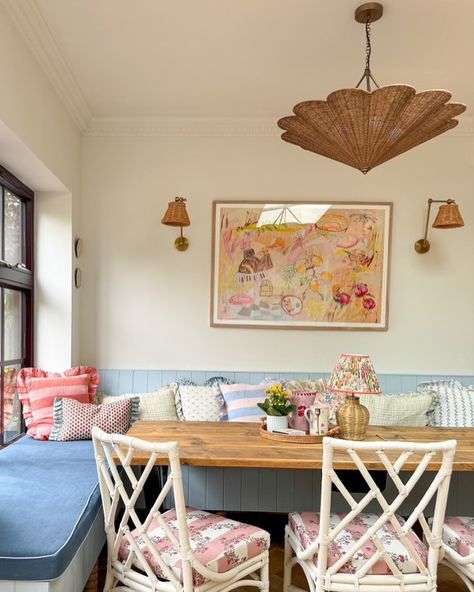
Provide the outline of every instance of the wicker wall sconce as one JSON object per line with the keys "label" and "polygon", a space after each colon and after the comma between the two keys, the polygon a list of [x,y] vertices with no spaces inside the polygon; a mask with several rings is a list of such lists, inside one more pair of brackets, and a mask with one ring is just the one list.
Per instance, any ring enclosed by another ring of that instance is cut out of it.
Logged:
{"label": "wicker wall sconce", "polygon": [[445,204],[440,206],[438,213],[432,225],[433,228],[444,229],[459,228],[465,225],[458,206],[453,199],[441,200],[435,200],[430,198],[428,201],[428,208],[426,220],[424,238],[417,240],[414,246],[417,253],[424,254],[430,250],[430,244],[427,239],[428,233],[431,207],[432,203],[440,203]]}
{"label": "wicker wall sconce", "polygon": [[186,199],[182,197],[176,197],[174,201],[169,203],[167,210],[161,222],[165,225],[180,228],[180,236],[175,241],[175,246],[177,250],[184,251],[188,248],[189,242],[187,238],[183,236],[183,227],[190,226],[190,220],[186,208]]}

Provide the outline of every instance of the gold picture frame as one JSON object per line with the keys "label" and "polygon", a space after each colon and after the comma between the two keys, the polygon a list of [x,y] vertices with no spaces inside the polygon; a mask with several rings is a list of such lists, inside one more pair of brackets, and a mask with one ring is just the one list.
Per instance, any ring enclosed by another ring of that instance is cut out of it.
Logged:
{"label": "gold picture frame", "polygon": [[392,210],[392,202],[318,201],[263,201],[217,200],[213,202],[212,233],[211,327],[371,330],[387,330]]}

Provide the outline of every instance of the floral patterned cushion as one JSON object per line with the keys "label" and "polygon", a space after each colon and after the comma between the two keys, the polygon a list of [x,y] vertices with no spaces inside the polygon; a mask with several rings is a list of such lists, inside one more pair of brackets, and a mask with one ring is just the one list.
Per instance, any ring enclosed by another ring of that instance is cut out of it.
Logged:
{"label": "floral patterned cushion", "polygon": [[474,553],[474,517],[447,517],[446,516],[442,534],[443,542],[461,556],[466,557]]}
{"label": "floral patterned cushion", "polygon": [[[191,547],[197,559],[208,568],[218,573],[226,572],[269,549],[270,543],[270,535],[262,529],[203,511],[187,508],[187,518]],[[164,561],[182,582],[182,565],[178,550],[174,548],[157,521],[153,520],[148,530],[148,534],[155,545]],[[131,532],[157,577],[164,578],[160,568],[147,548],[145,543],[138,530]],[[176,536],[179,538],[175,509],[165,512],[162,516]],[[123,538],[120,549],[120,556],[123,561],[127,559],[130,549],[130,543]],[[207,580],[193,569],[193,582],[196,586],[201,585]],[[140,569],[141,565],[135,560],[135,565]]]}
{"label": "floral patterned cushion", "polygon": [[[378,518],[378,514],[360,514],[344,529],[339,533],[334,542],[330,544],[328,554],[328,566],[334,565],[338,559],[346,553]],[[405,574],[419,572],[416,564],[403,544],[398,538],[391,524],[387,524],[378,531],[378,537],[382,540],[383,544],[400,571]],[[291,513],[289,519],[290,528],[296,535],[305,549],[315,541],[319,534],[320,514],[311,512]],[[354,573],[363,566],[376,550],[374,543],[370,540],[348,561],[340,569],[340,573]],[[422,561],[426,566],[427,558],[427,548],[413,531],[409,531],[409,537]],[[392,573],[385,561],[379,561],[371,569],[369,573],[376,574],[391,575]],[[330,518],[330,529],[335,528],[346,515],[342,513],[331,513]],[[397,515],[398,521],[403,524],[403,519]],[[317,555],[313,561],[317,565]]]}

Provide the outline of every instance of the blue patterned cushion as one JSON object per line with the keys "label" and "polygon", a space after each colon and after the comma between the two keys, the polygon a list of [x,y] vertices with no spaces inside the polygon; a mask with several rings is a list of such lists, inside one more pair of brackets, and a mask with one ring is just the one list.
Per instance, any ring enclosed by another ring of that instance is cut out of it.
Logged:
{"label": "blue patterned cushion", "polygon": [[222,384],[234,384],[234,381],[231,380],[225,377],[219,376],[213,376],[208,379],[204,382],[204,386],[214,387],[215,386],[219,386]]}
{"label": "blue patterned cushion", "polygon": [[474,392],[465,387],[457,380],[452,379],[450,380],[441,380],[424,382],[419,384],[417,388],[418,392],[434,391],[438,396],[438,403],[433,412],[431,425],[438,427],[474,427]]}

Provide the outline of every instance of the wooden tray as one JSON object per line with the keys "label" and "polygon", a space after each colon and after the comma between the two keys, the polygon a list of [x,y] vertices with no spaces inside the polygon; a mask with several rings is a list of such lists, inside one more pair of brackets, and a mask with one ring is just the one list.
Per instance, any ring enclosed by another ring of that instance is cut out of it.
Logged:
{"label": "wooden tray", "polygon": [[326,435],[315,435],[293,436],[285,434],[276,433],[267,431],[266,420],[263,419],[260,426],[260,436],[266,439],[297,444],[312,444],[321,443],[325,436],[337,437],[340,430],[339,426],[333,426]]}

